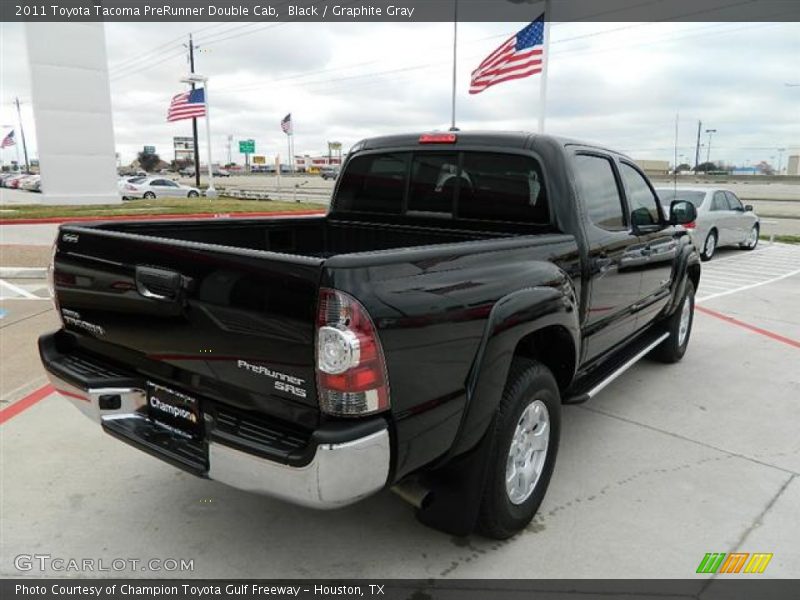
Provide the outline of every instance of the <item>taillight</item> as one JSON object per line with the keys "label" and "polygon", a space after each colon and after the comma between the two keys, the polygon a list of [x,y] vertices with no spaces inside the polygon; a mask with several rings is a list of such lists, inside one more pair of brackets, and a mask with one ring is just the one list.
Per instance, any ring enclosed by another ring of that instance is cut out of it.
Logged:
{"label": "taillight", "polygon": [[[55,259],[57,250],[59,234],[57,233],[56,238],[52,245],[50,262],[47,269],[47,278],[48,290],[53,301],[55,310],[57,316],[61,321],[61,316],[60,307],[57,299],[55,287]],[[62,328],[63,326],[63,320],[62,322]]]}
{"label": "taillight", "polygon": [[695,229],[696,227],[696,222],[694,221],[691,222],[683,224],[683,227],[687,229]]}
{"label": "taillight", "polygon": [[327,414],[339,416],[363,416],[387,410],[390,405],[389,389],[383,352],[373,323],[365,309],[356,299],[340,291],[323,288],[320,293],[317,323],[317,380],[320,409]]}
{"label": "taillight", "polygon": [[126,184],[125,187],[126,190],[131,191],[137,191],[137,189],[134,185],[128,184]]}

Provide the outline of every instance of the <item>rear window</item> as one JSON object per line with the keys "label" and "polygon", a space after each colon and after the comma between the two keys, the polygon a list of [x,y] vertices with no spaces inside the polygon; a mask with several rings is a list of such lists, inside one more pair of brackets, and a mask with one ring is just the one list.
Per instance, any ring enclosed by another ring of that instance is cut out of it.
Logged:
{"label": "rear window", "polygon": [[336,199],[336,211],[445,216],[471,220],[509,221],[548,225],[550,218],[543,176],[539,162],[528,156],[499,153],[469,152],[409,152],[366,155],[357,157],[350,161],[341,180]]}
{"label": "rear window", "polygon": [[402,209],[409,156],[408,152],[396,154],[379,154],[357,157],[349,163],[336,195],[336,206],[338,210],[358,212],[400,213]]}

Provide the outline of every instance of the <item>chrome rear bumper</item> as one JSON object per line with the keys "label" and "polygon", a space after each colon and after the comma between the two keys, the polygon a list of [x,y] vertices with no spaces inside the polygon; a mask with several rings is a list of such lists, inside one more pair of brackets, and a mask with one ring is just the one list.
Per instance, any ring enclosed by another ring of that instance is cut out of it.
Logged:
{"label": "chrome rear bumper", "polygon": [[[385,424],[381,430],[339,443],[323,443],[316,446],[312,460],[303,466],[293,466],[276,462],[212,440],[201,444],[207,444],[208,467],[206,472],[198,474],[240,489],[272,496],[292,503],[319,509],[332,509],[353,503],[381,489],[386,485],[390,466],[390,440]],[[145,417],[147,400],[145,390],[136,388],[102,387],[85,389],[68,381],[47,369],[51,383],[59,392],[89,418],[103,426],[106,431],[141,449],[170,462],[142,438],[138,440],[135,434],[119,435],[113,431],[121,421],[134,421],[137,429],[149,428],[160,435],[167,434]]]}

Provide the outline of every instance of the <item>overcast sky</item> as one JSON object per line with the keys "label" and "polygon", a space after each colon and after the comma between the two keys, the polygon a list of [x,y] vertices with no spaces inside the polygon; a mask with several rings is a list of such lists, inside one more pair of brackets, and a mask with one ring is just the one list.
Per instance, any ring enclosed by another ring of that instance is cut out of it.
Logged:
{"label": "overcast sky", "polygon": [[[186,87],[178,81],[188,70],[183,43],[191,30],[201,48],[196,57],[197,71],[210,77],[212,143],[215,162],[227,162],[227,137],[256,139],[257,154],[286,155],[286,140],[278,124],[287,112],[294,114],[296,153],[323,154],[328,140],[342,142],[345,149],[363,137],[395,132],[449,128],[452,23],[375,24],[108,23],[106,29],[116,143],[125,164],[145,145],[154,145],[163,159],[172,160],[172,136],[191,135],[191,122],[165,123],[166,108],[172,95]],[[552,30],[547,132],[601,143],[639,158],[672,160],[676,113],[680,113],[679,154],[693,162],[698,119],[716,131],[710,158],[740,165],[778,158],[777,148],[788,148],[785,154],[800,153],[800,88],[785,84],[800,84],[800,23],[554,23]],[[539,76],[502,84],[473,97],[467,94],[469,74],[487,54],[526,23],[460,23],[456,122],[463,129],[536,129],[539,114]],[[0,24],[0,125],[16,124],[12,101],[17,94],[23,103],[23,118],[32,156],[36,147],[23,24]],[[3,150],[3,161],[14,159],[15,148]],[[243,162],[235,146],[232,160]]]}

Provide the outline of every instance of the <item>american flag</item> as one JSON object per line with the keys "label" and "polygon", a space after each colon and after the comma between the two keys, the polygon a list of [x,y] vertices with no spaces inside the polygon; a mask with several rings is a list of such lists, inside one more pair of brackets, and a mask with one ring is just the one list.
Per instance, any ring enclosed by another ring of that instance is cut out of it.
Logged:
{"label": "american flag", "polygon": [[539,17],[500,46],[486,58],[472,74],[469,93],[475,95],[496,84],[511,80],[524,78],[541,72],[544,58],[544,38],[545,16],[543,12]]}
{"label": "american flag", "polygon": [[16,145],[14,130],[12,130],[4,137],[1,144],[0,143],[0,148],[4,148]]}
{"label": "american flag", "polygon": [[292,124],[291,113],[288,113],[281,121],[281,127],[282,131],[288,135],[290,135],[293,133]]}
{"label": "american flag", "polygon": [[175,95],[170,104],[166,121],[171,122],[186,119],[203,117],[206,115],[205,98],[204,90],[201,88]]}

